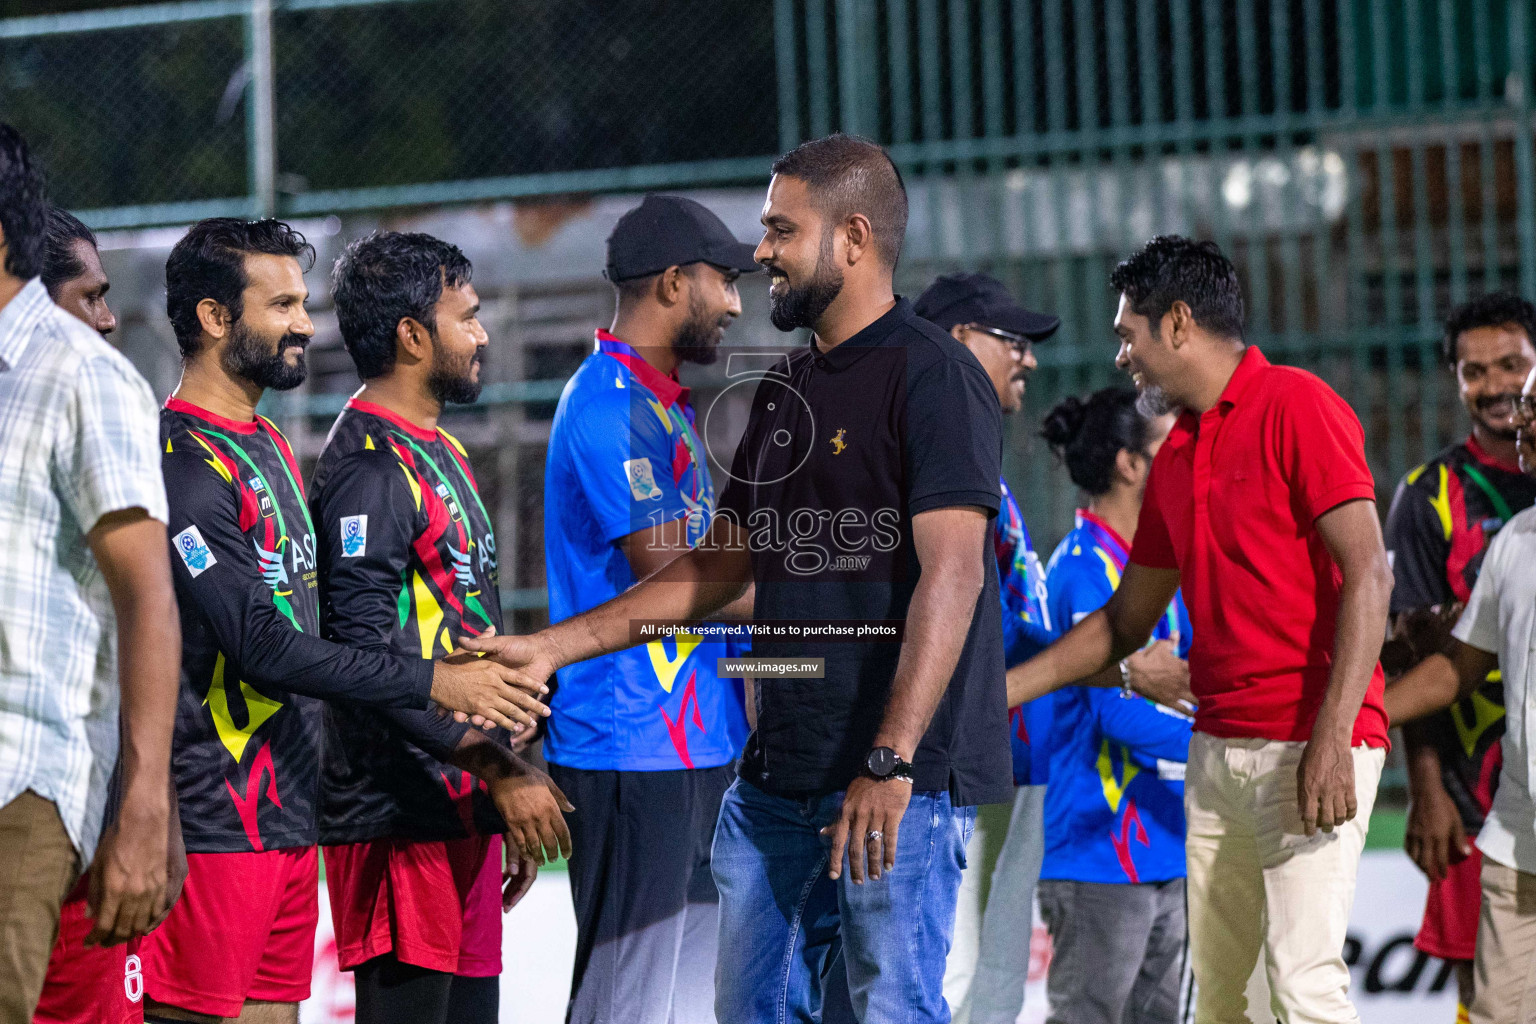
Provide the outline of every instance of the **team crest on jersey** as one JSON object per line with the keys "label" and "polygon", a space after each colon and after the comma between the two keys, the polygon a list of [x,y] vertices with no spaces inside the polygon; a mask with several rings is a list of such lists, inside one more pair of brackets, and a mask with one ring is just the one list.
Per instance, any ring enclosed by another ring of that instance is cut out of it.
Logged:
{"label": "team crest on jersey", "polygon": [[340,522],[342,557],[360,557],[366,553],[368,516],[364,514],[342,517]]}
{"label": "team crest on jersey", "polygon": [[173,538],[173,544],[194,579],[217,563],[216,558],[206,544],[197,526],[192,525]]}
{"label": "team crest on jersey", "polygon": [[624,461],[623,466],[633,498],[641,501],[659,498],[663,495],[655,481],[652,467],[649,459],[644,457]]}

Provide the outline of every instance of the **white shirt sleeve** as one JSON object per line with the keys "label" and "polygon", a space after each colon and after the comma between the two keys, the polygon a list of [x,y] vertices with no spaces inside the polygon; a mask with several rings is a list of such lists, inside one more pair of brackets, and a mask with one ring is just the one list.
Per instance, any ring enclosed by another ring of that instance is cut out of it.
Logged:
{"label": "white shirt sleeve", "polygon": [[150,388],[127,360],[113,353],[113,357],[97,356],[82,361],[66,408],[68,422],[59,433],[55,454],[55,473],[61,500],[71,510],[83,533],[89,533],[101,517],[109,513],[137,507],[164,524],[169,518],[160,462],[158,414]]}
{"label": "white shirt sleeve", "polygon": [[1488,653],[1497,654],[1500,650],[1502,634],[1499,615],[1499,597],[1504,575],[1509,570],[1508,553],[1514,531],[1505,529],[1493,540],[1486,555],[1476,583],[1465,609],[1451,634],[1461,642]]}

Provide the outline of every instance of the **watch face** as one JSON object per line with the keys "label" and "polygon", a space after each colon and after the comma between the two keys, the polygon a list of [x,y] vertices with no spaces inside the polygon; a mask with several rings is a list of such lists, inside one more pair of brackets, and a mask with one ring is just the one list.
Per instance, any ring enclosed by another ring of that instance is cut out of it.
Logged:
{"label": "watch face", "polygon": [[868,756],[866,764],[869,771],[874,775],[882,778],[890,775],[896,766],[897,758],[895,751],[887,747],[879,747],[872,750]]}

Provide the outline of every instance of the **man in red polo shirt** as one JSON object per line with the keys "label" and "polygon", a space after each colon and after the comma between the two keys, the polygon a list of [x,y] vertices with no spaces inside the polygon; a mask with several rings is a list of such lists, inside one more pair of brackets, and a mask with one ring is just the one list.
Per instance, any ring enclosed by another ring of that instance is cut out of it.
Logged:
{"label": "man in red polo shirt", "polygon": [[1349,1024],[1359,1019],[1348,998],[1349,974],[1341,955],[1369,816],[1388,742],[1378,661],[1392,585],[1358,420],[1341,398],[1312,374],[1271,364],[1241,338],[1243,303],[1234,267],[1214,244],[1163,235],[1117,266],[1110,281],[1121,296],[1114,327],[1122,342],[1117,364],[1183,414],[1154,462],[1129,564],[1113,598],[1053,646],[1008,674],[1010,705],[1094,674],[1141,648],[1181,583],[1192,618],[1191,686],[1199,702],[1186,779],[1189,926],[1201,1024],[1247,1022],[1245,986],[1262,952],[1281,1024]]}

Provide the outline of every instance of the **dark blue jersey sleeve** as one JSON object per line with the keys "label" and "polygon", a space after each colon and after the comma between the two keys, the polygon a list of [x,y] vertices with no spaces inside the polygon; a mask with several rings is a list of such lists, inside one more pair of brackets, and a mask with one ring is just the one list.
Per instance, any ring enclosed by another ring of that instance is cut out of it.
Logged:
{"label": "dark blue jersey sleeve", "polygon": [[378,706],[423,709],[428,705],[432,676],[431,665],[383,652],[353,649],[301,631],[291,613],[286,614],[263,574],[265,570],[241,526],[237,491],[198,452],[177,450],[163,455],[162,468],[170,501],[170,535],[190,547],[201,547],[190,558],[180,550],[173,559],[178,600],[197,609],[214,633],[219,649],[237,662],[245,679],[266,687],[324,699],[339,699]]}
{"label": "dark blue jersey sleeve", "polygon": [[[421,502],[410,475],[391,452],[382,449],[356,451],[338,460],[313,496],[314,521],[318,532],[322,606],[327,637],[364,651],[388,652],[403,625],[401,608],[414,539],[424,526]],[[439,760],[445,760],[470,728],[432,710],[412,709],[379,712],[412,742]],[[430,667],[434,662],[416,657],[417,663]]]}

